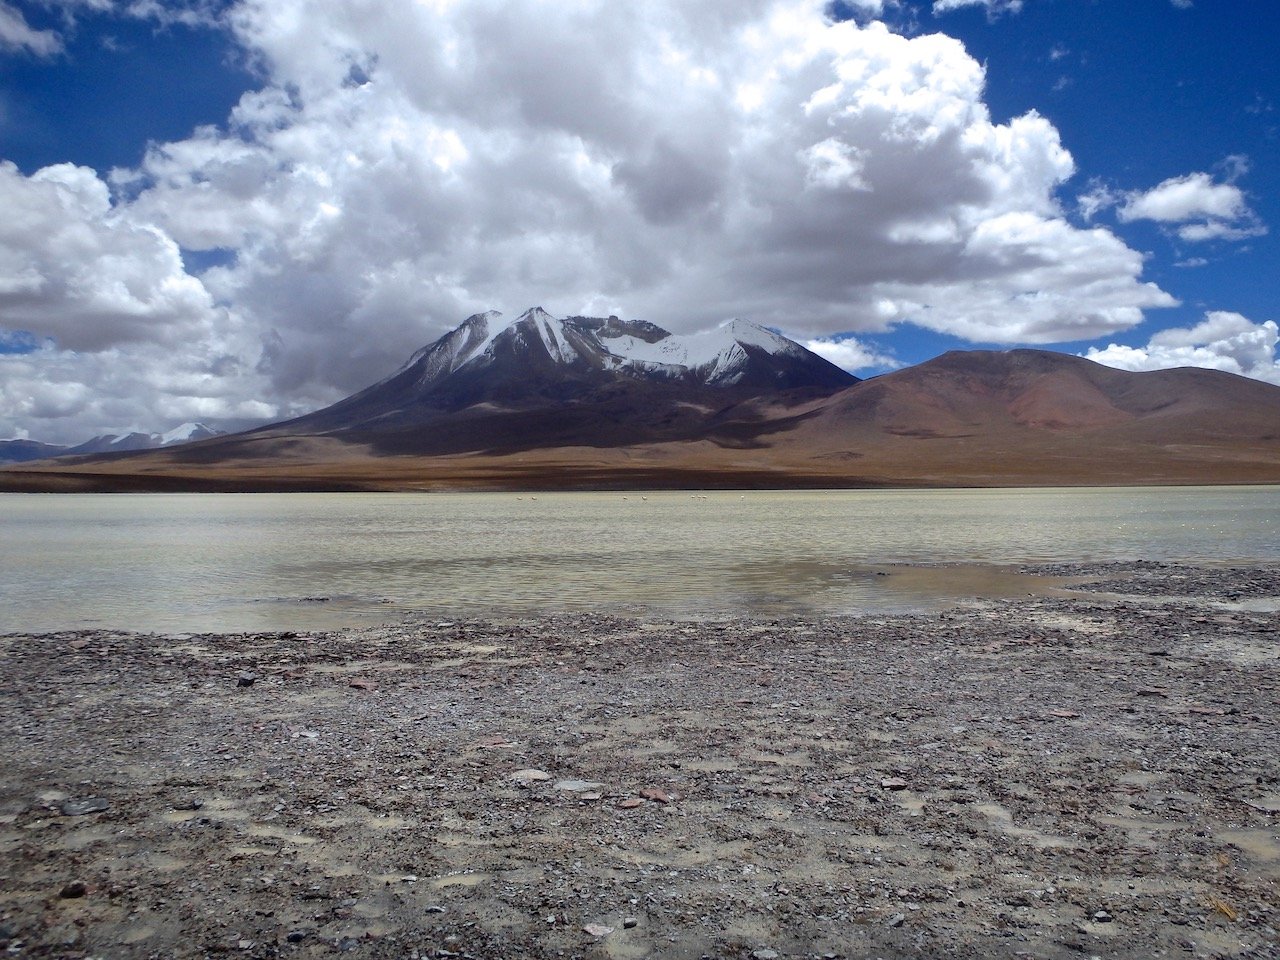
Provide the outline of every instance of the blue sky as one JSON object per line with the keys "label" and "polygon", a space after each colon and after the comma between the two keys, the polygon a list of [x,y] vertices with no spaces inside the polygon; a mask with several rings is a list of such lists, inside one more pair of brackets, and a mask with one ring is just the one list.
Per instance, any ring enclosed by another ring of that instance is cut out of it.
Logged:
{"label": "blue sky", "polygon": [[686,332],[740,315],[777,328],[866,377],[955,348],[1033,345],[1077,353],[1133,370],[1195,363],[1279,383],[1275,300],[1280,209],[1280,82],[1276,62],[1280,12],[1260,0],[1229,6],[1198,0],[939,0],[933,4],[874,0],[709,0],[704,4],[453,0],[379,5],[318,0],[0,0],[0,207],[12,213],[0,230],[0,434],[70,442],[98,432],[167,429],[184,420],[245,420],[288,415],[333,400],[393,370],[411,352],[478,310],[620,313]]}

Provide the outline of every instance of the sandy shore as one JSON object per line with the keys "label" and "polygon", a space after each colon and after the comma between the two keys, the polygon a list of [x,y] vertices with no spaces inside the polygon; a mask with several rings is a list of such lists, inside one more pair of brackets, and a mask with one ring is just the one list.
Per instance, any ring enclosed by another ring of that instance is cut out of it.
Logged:
{"label": "sandy shore", "polygon": [[0,636],[0,947],[15,957],[817,957],[1280,957],[1280,571],[1114,566],[1046,569],[1096,580],[1075,597],[988,601],[933,615],[697,623],[582,617],[528,621],[456,620],[338,633],[155,636],[96,632]]}

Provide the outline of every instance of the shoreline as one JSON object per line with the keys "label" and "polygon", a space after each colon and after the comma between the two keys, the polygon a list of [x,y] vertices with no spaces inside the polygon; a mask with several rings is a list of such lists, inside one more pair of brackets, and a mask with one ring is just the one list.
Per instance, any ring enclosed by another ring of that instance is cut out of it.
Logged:
{"label": "shoreline", "polygon": [[1028,570],[1091,579],[1075,596],[984,600],[937,613],[692,621],[595,615],[439,620],[325,632],[146,635],[97,630],[1,635],[4,757],[0,764],[0,946],[20,957],[715,957],[1272,957],[1280,948],[1280,717],[1280,610],[1226,609],[1215,604],[1280,598],[1280,568],[1130,564],[1045,564]]}

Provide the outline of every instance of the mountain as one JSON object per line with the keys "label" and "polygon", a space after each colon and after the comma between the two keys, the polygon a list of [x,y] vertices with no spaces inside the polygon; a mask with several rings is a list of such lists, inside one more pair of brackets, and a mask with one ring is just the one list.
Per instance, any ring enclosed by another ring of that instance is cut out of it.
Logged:
{"label": "mountain", "polygon": [[28,462],[53,457],[65,452],[68,448],[59,445],[47,444],[30,440],[5,440],[0,442],[0,464]]}
{"label": "mountain", "polygon": [[1186,368],[1134,373],[1107,367],[1082,358],[1040,350],[1020,349],[1007,351],[953,351],[925,363],[860,384],[805,412],[812,413],[785,440],[805,457],[850,459],[850,468],[872,476],[907,476],[924,483],[986,485],[995,477],[1026,483],[1280,482],[1280,387],[1212,369]]}
{"label": "mountain", "polygon": [[638,443],[685,440],[715,433],[726,412],[760,396],[783,397],[797,403],[828,395],[859,380],[791,340],[749,322],[737,320],[703,333],[680,337],[650,323],[609,318],[570,317],[560,320],[535,307],[507,322],[496,312],[477,314],[414,355],[396,374],[326,409],[252,432],[256,437],[320,434],[373,445],[379,453],[416,455],[543,448],[568,444],[615,447]]}
{"label": "mountain", "polygon": [[478,314],[413,356],[398,372],[337,404],[293,420],[169,449],[64,460],[0,472],[0,489],[610,489],[644,487],[772,487],[1077,485],[1280,482],[1280,387],[1216,371],[1189,368],[1132,374],[1077,357],[1040,350],[960,351],[861,382],[779,335],[742,320],[693,336],[675,336],[653,325],[610,318],[555,318],[536,308],[506,322],[498,314]]}
{"label": "mountain", "polygon": [[705,398],[715,405],[762,394],[796,390],[825,395],[859,380],[784,336],[739,319],[712,330],[682,337],[647,322],[585,317],[556,318],[536,307],[507,322],[497,311],[473,315],[449,333],[416,353],[403,368],[388,378],[332,406],[265,431],[312,429],[326,431],[413,426],[484,404],[488,412],[606,403],[630,392],[638,400],[657,386],[666,398]]}
{"label": "mountain", "polygon": [[0,463],[16,463],[58,457],[148,450],[206,439],[222,435],[222,431],[215,430],[202,423],[189,422],[164,433],[149,433],[134,432],[123,435],[100,435],[74,446],[47,444],[25,440],[0,441]]}

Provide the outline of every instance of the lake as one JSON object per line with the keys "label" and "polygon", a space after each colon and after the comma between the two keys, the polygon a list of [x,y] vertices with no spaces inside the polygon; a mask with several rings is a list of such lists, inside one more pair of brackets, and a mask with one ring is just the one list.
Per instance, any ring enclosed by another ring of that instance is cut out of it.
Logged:
{"label": "lake", "polygon": [[[587,493],[0,495],[0,632],[94,628],[200,632],[319,628],[385,622],[413,614],[441,617],[595,611],[676,617],[773,616],[929,609],[968,596],[1025,595],[1028,584],[1002,567],[1025,562],[1150,559],[1215,563],[1280,561],[1280,487],[1082,488],[1078,489]],[[904,567],[911,564],[947,564],[943,569]]]}

